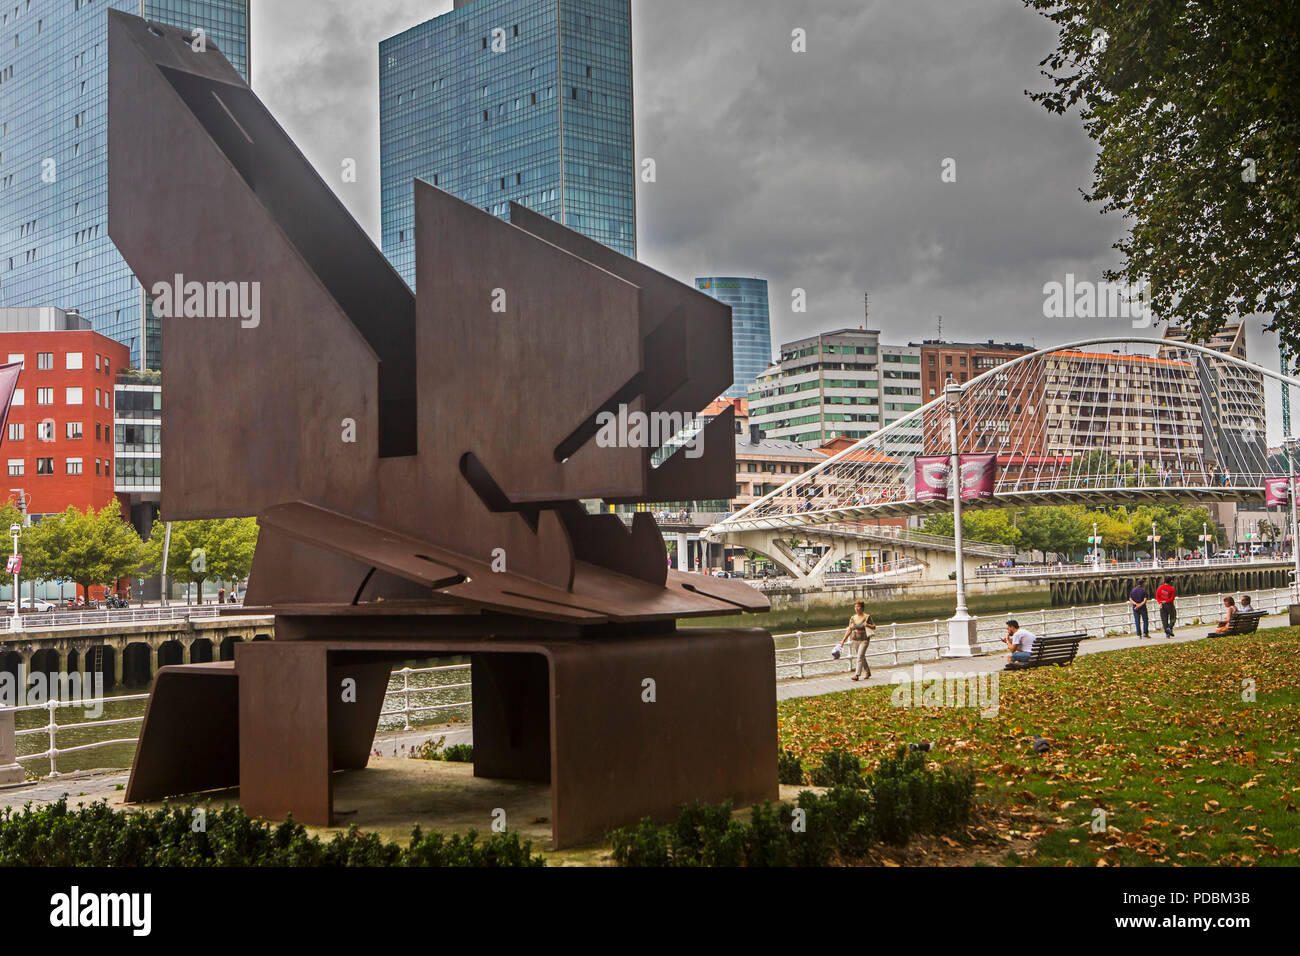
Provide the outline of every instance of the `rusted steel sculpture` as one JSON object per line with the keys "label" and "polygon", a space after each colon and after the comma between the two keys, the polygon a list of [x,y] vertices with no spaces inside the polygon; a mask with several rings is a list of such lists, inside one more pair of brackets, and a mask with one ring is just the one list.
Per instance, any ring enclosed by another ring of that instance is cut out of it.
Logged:
{"label": "rusted steel sculpture", "polygon": [[[671,571],[653,515],[639,512],[629,529],[613,514],[589,514],[581,500],[621,503],[731,498],[735,473],[732,417],[725,414],[706,425],[695,448],[663,458],[666,434],[728,387],[731,371],[730,311],[712,299],[517,205],[507,223],[425,183],[415,181],[418,296],[411,292],[219,51],[195,52],[187,34],[109,10],[109,233],[163,314],[163,514],[169,521],[256,514],[262,528],[245,606],[274,609],[276,641],[237,646],[234,661],[161,668],[157,676],[126,797],[137,802],[238,784],[247,812],[323,825],[333,822],[332,772],[365,767],[393,662],[455,653],[472,657],[475,774],[551,782],[555,846],[584,842],[644,815],[667,816],[687,799],[753,801],[777,796],[774,652],[770,635],[758,629],[677,629],[677,619],[766,609],[767,599],[738,582]],[[604,441],[610,414],[673,426]]]}

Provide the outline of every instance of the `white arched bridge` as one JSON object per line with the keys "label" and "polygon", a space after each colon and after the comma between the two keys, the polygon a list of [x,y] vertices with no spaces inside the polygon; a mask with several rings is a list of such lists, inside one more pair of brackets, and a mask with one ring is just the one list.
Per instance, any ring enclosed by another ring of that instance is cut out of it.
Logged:
{"label": "white arched bridge", "polygon": [[[765,554],[810,587],[839,559],[862,550],[861,538],[884,533],[898,536],[897,552],[915,556],[945,579],[953,567],[953,544],[907,540],[909,517],[951,511],[947,477],[952,453],[960,454],[960,487],[964,508],[1069,505],[1093,509],[1122,503],[1263,501],[1265,479],[1289,474],[1286,457],[1268,452],[1264,381],[1269,377],[1288,389],[1300,380],[1202,345],[1170,339],[1112,337],[1047,348],[1006,361],[838,453],[705,531],[703,537]],[[816,568],[800,567],[786,541],[831,544]],[[988,562],[987,547],[970,541],[969,564]]]}

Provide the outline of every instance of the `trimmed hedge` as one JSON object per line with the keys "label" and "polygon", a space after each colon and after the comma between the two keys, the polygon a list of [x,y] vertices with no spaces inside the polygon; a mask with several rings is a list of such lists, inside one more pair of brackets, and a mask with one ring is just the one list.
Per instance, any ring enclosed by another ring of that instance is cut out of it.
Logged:
{"label": "trimmed hedge", "polygon": [[506,867],[546,865],[540,856],[533,856],[531,840],[521,842],[517,833],[493,834],[480,842],[474,830],[466,836],[425,833],[416,825],[406,848],[386,841],[377,835],[360,832],[355,826],[325,842],[291,820],[276,825],[250,818],[237,808],[207,809],[203,828],[196,833],[196,807],[171,807],[154,811],[120,812],[101,801],[71,809],[65,799],[34,809],[30,803],[19,813],[7,808],[0,815],[0,866],[47,867],[258,866],[295,867]]}
{"label": "trimmed hedge", "polygon": [[754,866],[821,866],[863,858],[878,843],[904,845],[915,835],[953,833],[968,824],[974,804],[974,772],[968,767],[927,768],[924,755],[900,747],[894,757],[885,759],[878,770],[863,779],[857,758],[831,752],[819,770],[839,782],[823,796],[805,790],[794,804],[763,804],[752,807],[750,823],[733,818],[731,805],[686,805],[673,823],[662,827],[645,818],[635,828],[614,830],[610,837],[615,861],[629,867]]}

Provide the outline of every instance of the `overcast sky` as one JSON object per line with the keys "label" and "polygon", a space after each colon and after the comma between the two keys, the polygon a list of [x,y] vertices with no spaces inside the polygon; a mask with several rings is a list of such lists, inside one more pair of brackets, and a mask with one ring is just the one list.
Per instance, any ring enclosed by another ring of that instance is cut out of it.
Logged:
{"label": "overcast sky", "polygon": [[[1066,276],[1095,280],[1118,259],[1111,247],[1123,229],[1122,219],[1082,200],[1096,154],[1077,117],[1051,115],[1023,94],[1042,85],[1038,63],[1055,45],[1054,25],[1015,0],[633,0],[637,154],[657,160],[658,182],[638,187],[640,259],[680,279],[723,274],[759,276],[770,281],[773,344],[863,322],[863,293],[871,293],[871,323],[890,344],[936,337],[938,318],[945,339],[1020,341],[1041,346],[1097,336],[1136,334],[1127,320],[1051,320],[1043,317],[1043,285]],[[378,41],[451,9],[449,0],[252,0],[253,87],[374,238],[379,231]],[[1255,321],[1249,343],[1252,358],[1277,369],[1276,339]],[[359,161],[358,182],[344,186],[337,172],[347,156]],[[791,52],[791,31],[806,29],[808,53]],[[806,289],[808,313],[792,314],[791,292]],[[940,180],[946,159],[956,162],[956,183]]]}

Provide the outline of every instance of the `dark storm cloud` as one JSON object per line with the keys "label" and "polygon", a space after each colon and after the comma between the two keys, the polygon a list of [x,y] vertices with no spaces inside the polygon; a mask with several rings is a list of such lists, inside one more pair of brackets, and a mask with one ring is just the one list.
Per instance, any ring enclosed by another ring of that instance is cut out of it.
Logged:
{"label": "dark storm cloud", "polygon": [[[771,281],[774,344],[821,330],[861,324],[863,291],[872,295],[872,323],[893,343],[934,336],[939,313],[945,338],[1033,340],[1041,346],[1096,335],[1135,333],[1122,319],[1067,323],[1043,318],[1043,285],[1067,274],[1096,281],[1118,258],[1111,248],[1124,222],[1083,201],[1096,153],[1076,116],[1056,117],[1029,101],[1022,91],[1042,86],[1038,63],[1055,45],[1054,26],[1017,0],[634,0],[637,153],[657,162],[658,182],[639,186],[640,258],[683,280],[706,274],[758,275]],[[254,0],[254,86],[372,236],[378,233],[377,45],[380,39],[451,9],[451,1]],[[1251,352],[1276,367],[1276,356],[1255,322]],[[359,182],[342,185],[338,165],[349,156],[359,161]],[[792,315],[790,292],[807,289],[809,313]],[[940,182],[941,165],[947,157],[957,162],[957,183]],[[791,31],[807,30],[808,53],[791,52]]]}

